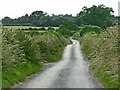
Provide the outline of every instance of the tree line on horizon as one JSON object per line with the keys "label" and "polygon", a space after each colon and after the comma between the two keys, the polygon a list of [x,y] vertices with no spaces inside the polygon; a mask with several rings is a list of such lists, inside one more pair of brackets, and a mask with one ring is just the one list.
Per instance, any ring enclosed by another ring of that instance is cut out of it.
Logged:
{"label": "tree line on horizon", "polygon": [[61,24],[62,24],[64,20],[73,20],[76,18],[71,15],[65,14],[64,16],[63,14],[57,15],[52,14],[52,16],[51,16],[46,13],[42,11],[38,11],[38,10],[33,12],[29,15],[27,14],[23,16],[13,19],[12,19],[9,17],[4,17],[2,20],[3,25],[8,26],[42,26],[46,27],[50,26],[57,27]]}
{"label": "tree line on horizon", "polygon": [[9,17],[4,17],[2,20],[3,25],[6,26],[36,26],[49,27],[47,26],[57,27],[61,25],[62,23],[63,25],[63,21],[68,20],[73,21],[76,25],[80,26],[87,25],[95,25],[100,27],[103,28],[114,25],[115,21],[117,20],[115,16],[113,14],[114,12],[112,8],[108,7],[106,7],[106,6],[102,4],[98,6],[94,5],[93,6],[89,8],[85,6],[81,9],[83,10],[79,12],[76,16],[72,16],[72,14],[68,14],[62,15],[64,14],[56,15],[52,14],[51,16],[46,13],[42,11],[35,11],[33,12],[29,15],[27,14],[23,16],[13,19],[12,19]]}

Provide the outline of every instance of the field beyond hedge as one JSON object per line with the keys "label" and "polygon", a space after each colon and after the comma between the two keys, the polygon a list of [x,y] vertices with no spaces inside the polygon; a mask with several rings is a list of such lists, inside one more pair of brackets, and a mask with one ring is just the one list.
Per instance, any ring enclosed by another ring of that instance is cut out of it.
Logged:
{"label": "field beyond hedge", "polygon": [[[11,29],[23,29],[28,28],[26,29],[31,28],[37,28],[38,29],[43,27],[38,27],[28,26],[4,26],[4,28]],[[60,27],[51,27],[55,29],[55,30],[59,28]],[[47,31],[48,27],[44,27]]]}

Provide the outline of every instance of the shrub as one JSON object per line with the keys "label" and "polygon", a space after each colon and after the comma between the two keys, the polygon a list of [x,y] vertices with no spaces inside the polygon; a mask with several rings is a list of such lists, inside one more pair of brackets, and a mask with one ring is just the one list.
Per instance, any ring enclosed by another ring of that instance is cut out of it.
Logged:
{"label": "shrub", "polygon": [[43,28],[40,28],[40,30],[46,30],[45,27],[41,27]]}
{"label": "shrub", "polygon": [[34,28],[31,29],[34,30],[38,30],[40,29]]}
{"label": "shrub", "polygon": [[80,34],[80,32],[76,32],[75,34],[74,32],[73,38],[77,40],[79,40]]}
{"label": "shrub", "polygon": [[28,30],[32,30],[31,26]]}
{"label": "shrub", "polygon": [[49,25],[48,30],[56,30],[50,26]]}
{"label": "shrub", "polygon": [[103,29],[101,27],[97,26],[90,25],[86,25],[84,26],[83,26],[82,30],[81,28],[80,36],[82,36],[87,33],[89,32],[93,33],[92,32],[98,33],[96,34],[101,34],[99,33],[103,31]]}

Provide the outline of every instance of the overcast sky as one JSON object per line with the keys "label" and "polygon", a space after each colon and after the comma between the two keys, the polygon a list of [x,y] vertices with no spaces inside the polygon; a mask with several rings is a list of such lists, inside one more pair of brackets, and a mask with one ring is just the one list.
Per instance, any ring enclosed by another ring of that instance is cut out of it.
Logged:
{"label": "overcast sky", "polygon": [[83,6],[91,7],[93,5],[98,5],[103,4],[108,7],[112,7],[115,12],[114,14],[117,16],[118,16],[118,3],[120,0],[1,0],[0,3],[0,19],[6,16],[8,16],[12,18],[16,18],[26,14],[28,14],[32,13],[32,12],[37,10],[41,10],[48,13],[49,14],[50,14],[54,13],[55,15],[62,14],[71,14],[75,16],[75,15],[81,11]]}

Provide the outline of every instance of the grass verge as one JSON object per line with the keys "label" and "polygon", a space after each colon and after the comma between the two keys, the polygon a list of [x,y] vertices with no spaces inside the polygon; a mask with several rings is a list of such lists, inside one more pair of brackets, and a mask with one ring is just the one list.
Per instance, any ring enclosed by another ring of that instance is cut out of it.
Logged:
{"label": "grass verge", "polygon": [[27,62],[27,63],[23,65],[19,65],[14,67],[12,67],[12,69],[7,72],[3,71],[2,73],[3,77],[1,78],[3,78],[2,83],[3,83],[2,87],[4,88],[8,88],[12,86],[16,83],[18,84],[19,83],[25,80],[26,80],[26,76],[28,76],[32,74],[34,74],[40,71],[42,67],[42,63],[41,65],[37,65],[33,63],[29,62]]}
{"label": "grass verge", "polygon": [[105,30],[105,31],[98,35],[95,33],[88,33],[83,36],[78,38],[78,36],[80,35],[76,34],[73,36],[78,39],[80,42],[82,49],[83,52],[87,58],[90,62],[90,66],[91,68],[94,73],[95,77],[98,78],[98,79],[102,84],[105,88],[116,88],[120,87],[118,85],[119,81],[118,83],[118,26],[113,26],[115,27],[110,27]]}

